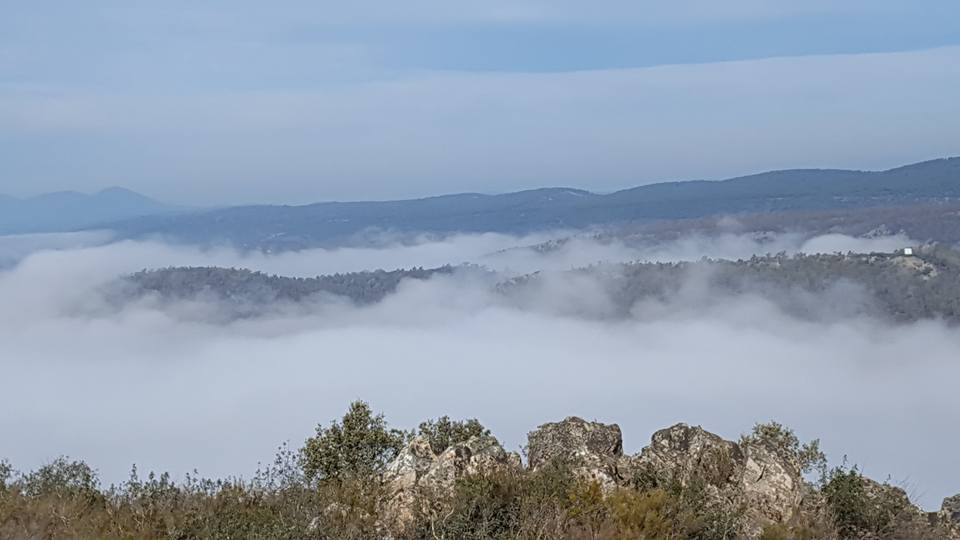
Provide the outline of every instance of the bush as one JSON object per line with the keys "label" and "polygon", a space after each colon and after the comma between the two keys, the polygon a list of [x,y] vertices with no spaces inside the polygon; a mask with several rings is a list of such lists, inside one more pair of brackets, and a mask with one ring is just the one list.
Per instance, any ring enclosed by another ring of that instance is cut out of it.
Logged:
{"label": "bush", "polygon": [[434,537],[445,538],[474,539],[478,540],[511,536],[519,529],[522,503],[522,481],[519,476],[509,473],[492,473],[467,476],[457,481],[452,499],[448,511],[444,512],[442,518],[430,524],[430,530]]}
{"label": "bush", "polygon": [[827,502],[828,510],[841,539],[850,539],[868,537],[891,538],[935,538],[937,533],[922,520],[911,504],[904,491],[887,483],[880,484],[863,477],[856,467],[848,468],[842,466],[834,469],[830,472],[822,491]]}
{"label": "bush", "polygon": [[820,472],[821,479],[826,473],[826,456],[820,449],[818,438],[802,445],[792,430],[774,421],[763,424],[759,423],[755,425],[750,435],[742,437],[741,444],[760,444],[764,445],[786,461],[797,464],[801,473]]}
{"label": "bush", "polygon": [[359,400],[351,404],[349,409],[340,422],[335,421],[328,427],[318,426],[316,436],[308,438],[301,452],[303,472],[308,480],[334,480],[341,481],[347,478],[371,478],[382,473],[388,463],[399,453],[408,437],[404,432],[389,428],[382,414],[374,414],[367,403]]}
{"label": "bush", "polygon": [[610,515],[613,521],[613,537],[618,538],[640,538],[652,540],[679,538],[674,531],[675,527],[671,516],[672,506],[676,503],[667,492],[660,489],[644,492],[621,489],[612,494],[607,501]]}
{"label": "bush", "polygon": [[462,421],[451,421],[447,415],[435,420],[431,420],[421,423],[417,433],[428,441],[434,453],[439,454],[451,446],[465,442],[474,437],[490,435],[490,431],[483,426],[477,419],[470,419]]}

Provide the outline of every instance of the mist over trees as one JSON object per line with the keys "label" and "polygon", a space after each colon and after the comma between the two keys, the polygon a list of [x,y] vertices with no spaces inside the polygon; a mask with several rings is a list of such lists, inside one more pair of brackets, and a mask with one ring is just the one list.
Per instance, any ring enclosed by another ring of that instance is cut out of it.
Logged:
{"label": "mist over trees", "polygon": [[335,274],[307,278],[278,276],[245,269],[208,267],[174,268],[141,271],[120,282],[109,292],[119,301],[128,296],[156,295],[165,300],[196,299],[227,302],[241,308],[245,306],[251,309],[268,307],[278,303],[304,301],[322,294],[344,297],[359,304],[376,303],[395,291],[403,279],[425,280],[435,275],[449,275],[455,270],[451,265],[431,269],[415,268],[407,270],[382,270]]}
{"label": "mist over trees", "polygon": [[[560,280],[558,287],[577,287],[573,279],[586,278],[598,284],[600,293],[611,299],[615,309],[608,316],[629,317],[635,307],[657,303],[665,304],[712,305],[745,295],[753,295],[769,301],[791,315],[804,318],[870,316],[901,322],[927,319],[960,320],[960,297],[953,292],[960,289],[960,253],[945,247],[922,246],[912,255],[884,253],[856,254],[774,254],[733,261],[705,259],[693,262],[604,264],[562,273],[535,273],[499,281],[491,287],[500,300],[521,308],[537,301],[551,282]],[[256,315],[278,303],[316,300],[321,293],[343,298],[360,305],[375,304],[394,292],[404,279],[424,280],[457,272],[484,273],[493,279],[496,274],[471,266],[347,273],[307,278],[282,277],[243,269],[209,268],[171,268],[140,272],[125,279],[111,292],[119,302],[147,296],[169,301],[196,299],[224,302],[234,307],[237,315]]]}

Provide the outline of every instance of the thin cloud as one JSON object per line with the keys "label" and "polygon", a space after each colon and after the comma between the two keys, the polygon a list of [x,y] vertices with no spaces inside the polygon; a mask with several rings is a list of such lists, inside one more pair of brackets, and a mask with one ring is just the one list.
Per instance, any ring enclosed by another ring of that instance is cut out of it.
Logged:
{"label": "thin cloud", "polygon": [[[431,73],[296,92],[272,91],[165,95],[76,93],[41,95],[31,91],[0,91],[0,134],[17,141],[49,136],[71,141],[54,160],[38,161],[30,145],[8,155],[1,172],[8,178],[26,178],[32,191],[57,185],[51,179],[69,177],[75,186],[100,187],[105,178],[125,178],[124,184],[175,202],[186,200],[223,204],[223,193],[233,193],[234,201],[309,202],[334,199],[390,198],[464,191],[512,191],[519,186],[566,185],[598,189],[680,178],[719,178],[777,168],[812,167],[882,168],[960,153],[960,107],[951,90],[959,86],[960,47],[950,47],[917,52],[782,58],[708,64],[551,74]],[[24,191],[27,185],[10,185],[7,190]]]}

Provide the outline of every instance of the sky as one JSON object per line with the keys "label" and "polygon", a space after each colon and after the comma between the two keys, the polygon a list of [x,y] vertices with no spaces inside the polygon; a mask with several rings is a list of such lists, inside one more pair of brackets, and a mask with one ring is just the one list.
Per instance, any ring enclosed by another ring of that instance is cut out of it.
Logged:
{"label": "sky", "polygon": [[59,190],[93,191],[118,185],[178,204],[301,203],[326,200],[385,199],[468,191],[492,193],[560,184],[601,191],[664,180],[727,177],[778,168],[825,167],[876,169],[960,153],[960,25],[960,4],[954,1],[828,0],[635,1],[509,0],[462,2],[443,0],[337,2],[293,0],[282,3],[102,0],[89,2],[0,0],[0,193],[21,197]]}

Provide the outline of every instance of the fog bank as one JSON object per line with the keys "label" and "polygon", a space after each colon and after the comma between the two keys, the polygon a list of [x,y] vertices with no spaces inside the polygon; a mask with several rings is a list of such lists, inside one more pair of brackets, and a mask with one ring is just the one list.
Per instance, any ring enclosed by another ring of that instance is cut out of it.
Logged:
{"label": "fog bank", "polygon": [[[140,469],[168,470],[178,476],[195,468],[209,476],[248,475],[284,441],[299,445],[317,425],[340,416],[352,399],[365,398],[397,427],[410,428],[431,416],[477,417],[511,449],[518,449],[536,425],[574,415],[621,424],[627,451],[638,452],[655,430],[683,420],[732,439],[758,421],[775,419],[796,429],[801,438],[819,438],[835,463],[845,454],[871,476],[904,484],[920,503],[930,508],[960,490],[960,475],[954,464],[959,437],[950,427],[960,411],[960,399],[953,388],[960,375],[960,332],[934,322],[894,326],[858,316],[829,322],[796,320],[757,298],[741,297],[705,310],[681,310],[662,317],[645,316],[614,322],[558,315],[553,309],[516,309],[494,300],[487,289],[457,275],[403,283],[397,293],[368,308],[333,303],[311,313],[214,324],[178,319],[176,313],[135,305],[113,312],[86,309],[98,298],[91,288],[119,274],[147,267],[186,264],[221,264],[252,267],[291,275],[472,260],[503,269],[534,265],[560,269],[582,261],[576,257],[631,256],[634,248],[585,242],[542,255],[506,249],[538,240],[485,235],[378,250],[313,251],[276,256],[242,255],[227,250],[204,252],[148,243],[125,243],[89,248],[35,253],[0,275],[0,367],[7,383],[0,397],[0,454],[21,468],[34,467],[62,453],[89,461],[108,482],[123,479],[134,462]],[[890,247],[843,238],[757,240],[731,235],[724,243],[692,239],[646,251],[646,257],[666,259],[712,249],[746,257],[750,249],[768,251],[816,246]],[[565,293],[586,302],[598,300],[588,283],[570,284]],[[870,241],[900,245],[904,238]]]}

